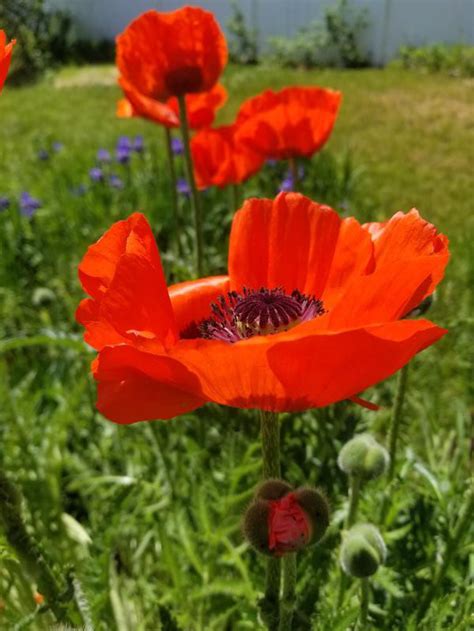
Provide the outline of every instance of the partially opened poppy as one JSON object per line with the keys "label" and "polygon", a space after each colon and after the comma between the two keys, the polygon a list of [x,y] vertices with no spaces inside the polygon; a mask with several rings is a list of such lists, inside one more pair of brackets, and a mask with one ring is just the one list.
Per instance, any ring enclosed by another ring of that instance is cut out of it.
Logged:
{"label": "partially opened poppy", "polygon": [[338,112],[342,96],[340,92],[318,87],[289,87],[277,92],[267,90],[243,103],[236,118],[239,126],[238,140],[247,144],[266,158],[286,159],[298,157],[310,157],[326,143],[332,131]]}
{"label": "partially opened poppy", "polygon": [[[121,118],[142,117],[169,128],[179,128],[179,107],[176,97],[172,97],[163,103],[143,95],[133,88],[125,79],[121,78],[119,82],[126,98],[119,100],[117,107],[117,116]],[[218,84],[207,92],[186,95],[185,99],[189,126],[193,129],[210,126],[213,122],[218,109],[223,106],[227,99],[227,92],[222,85]]]}
{"label": "partially opened poppy", "polygon": [[6,35],[4,31],[0,29],[0,93],[4,83],[9,69],[13,47],[17,41],[13,39],[10,43],[6,44]]}
{"label": "partially opened poppy", "polygon": [[227,46],[223,35],[212,13],[196,7],[185,7],[175,11],[164,13],[151,10],[144,13],[130,23],[122,34],[117,37],[117,50],[116,61],[121,77],[143,96],[165,102],[169,97],[209,91],[216,83],[227,61]]}
{"label": "partially opened poppy", "polygon": [[142,215],[137,213],[113,225],[98,242],[90,247],[79,267],[79,277],[90,298],[81,301],[76,318],[86,327],[85,340],[100,352],[92,367],[98,386],[98,410],[117,423],[170,418],[194,409],[209,401],[231,406],[276,411],[298,411],[356,397],[361,391],[395,373],[417,353],[441,338],[447,331],[426,320],[403,319],[442,279],[448,258],[447,239],[414,211],[398,213],[385,224],[362,226],[353,218],[341,219],[335,211],[296,193],[282,193],[275,199],[249,199],[234,217],[230,239],[228,275],[198,279],[166,288],[160,257],[150,226]]}
{"label": "partially opened poppy", "polygon": [[264,158],[249,147],[235,140],[237,125],[229,125],[210,129],[204,129],[194,136],[191,142],[191,148],[195,173],[196,181],[199,188],[205,188],[211,186],[223,187],[232,184],[239,184],[247,179],[261,168]]}

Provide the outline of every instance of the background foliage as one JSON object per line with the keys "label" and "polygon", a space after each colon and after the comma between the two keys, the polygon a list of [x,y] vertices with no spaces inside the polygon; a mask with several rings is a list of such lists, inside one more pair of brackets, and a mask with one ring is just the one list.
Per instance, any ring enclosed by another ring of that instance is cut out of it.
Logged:
{"label": "background foliage", "polygon": [[[67,70],[37,86],[5,91],[0,102],[0,196],[7,196],[11,206],[0,212],[0,411],[0,463],[23,491],[25,517],[60,576],[73,566],[85,628],[112,629],[252,630],[258,628],[256,602],[262,582],[263,562],[242,542],[239,520],[261,472],[257,420],[255,414],[211,405],[171,422],[116,426],[100,417],[94,408],[95,388],[88,373],[91,353],[83,344],[73,313],[82,293],[76,277],[77,265],[86,248],[112,223],[138,208],[146,213],[156,231],[169,279],[190,277],[191,244],[189,200],[181,196],[181,255],[173,254],[169,248],[171,220],[161,129],[139,120],[119,121],[113,117],[118,92],[109,68],[99,73],[86,68],[82,71]],[[232,97],[221,118],[231,120],[241,100],[267,87],[316,83],[344,91],[344,105],[328,148],[305,166],[304,192],[362,220],[381,219],[414,205],[451,238],[452,260],[429,317],[451,330],[444,340],[415,359],[410,371],[398,472],[391,494],[392,504],[385,533],[389,554],[386,566],[375,576],[372,615],[376,629],[468,629],[472,592],[469,587],[473,551],[468,532],[423,624],[415,623],[418,600],[443,555],[469,482],[472,398],[471,360],[473,260],[470,167],[472,86],[463,80],[417,75],[398,70],[289,72],[270,66],[229,68],[224,79]],[[311,483],[325,490],[332,504],[333,522],[325,541],[299,558],[297,630],[346,629],[355,621],[358,609],[355,582],[345,608],[337,610],[339,528],[346,508],[347,481],[335,464],[339,448],[357,431],[369,430],[384,442],[396,383],[392,378],[366,394],[383,407],[377,414],[344,404],[283,418],[283,476],[293,484]],[[40,613],[33,597],[36,586],[5,541],[0,536],[0,627],[51,629],[53,620],[49,613]],[[209,190],[204,196],[209,267],[215,274],[225,268],[226,242],[232,213],[227,191]],[[245,195],[275,195],[285,174],[286,165],[269,165],[245,186]],[[133,154],[130,165],[118,165],[113,159],[116,140],[124,134],[145,136],[145,152]],[[112,159],[103,172],[120,177],[123,188],[89,180],[99,146],[111,150]],[[362,518],[377,520],[384,480],[368,485],[361,501]],[[18,197],[26,190],[43,204],[30,218],[20,215]]]}

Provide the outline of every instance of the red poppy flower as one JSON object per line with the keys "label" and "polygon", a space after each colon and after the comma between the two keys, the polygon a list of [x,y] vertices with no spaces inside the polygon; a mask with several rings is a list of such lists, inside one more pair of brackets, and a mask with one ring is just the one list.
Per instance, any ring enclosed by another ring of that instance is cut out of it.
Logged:
{"label": "red poppy flower", "polygon": [[286,553],[298,550],[309,543],[311,536],[311,524],[309,518],[299,504],[294,493],[289,493],[282,498],[269,502],[268,521],[268,546],[270,551],[276,556],[282,556]]}
{"label": "red poppy flower", "polygon": [[1,91],[7,75],[10,64],[12,51],[13,47],[17,40],[12,40],[8,45],[6,42],[6,35],[4,31],[0,29],[0,93]]}
{"label": "red poppy flower", "polygon": [[85,340],[100,351],[92,369],[98,384],[98,408],[107,418],[120,423],[170,418],[212,401],[229,406],[277,411],[294,411],[323,406],[354,396],[397,371],[415,355],[447,333],[426,319],[403,319],[441,280],[448,258],[447,239],[413,210],[407,214],[397,213],[387,224],[362,226],[353,218],[341,219],[335,211],[296,193],[281,193],[275,200],[249,199],[235,215],[230,236],[229,274],[181,283],[167,289],[155,240],[146,219],[138,213],[113,225],[98,242],[89,248],[79,267],[80,280],[89,297],[80,304],[76,319],[86,327]]}
{"label": "red poppy flower", "polygon": [[121,77],[133,86],[141,95],[160,101],[164,101],[172,96],[209,91],[216,83],[227,61],[227,46],[223,35],[212,13],[196,7],[185,7],[172,12],[163,13],[153,10],[147,11],[131,22],[122,34],[117,37],[117,50],[116,61]]}
{"label": "red poppy flower", "polygon": [[[164,103],[143,95],[133,88],[131,84],[122,78],[118,80],[126,97],[117,103],[117,117],[126,118],[137,116],[145,118],[169,128],[179,128],[179,111],[177,97],[172,97]],[[185,97],[187,109],[188,123],[193,130],[212,125],[217,111],[227,101],[227,92],[221,84],[217,84],[210,91],[196,94],[189,94]]]}
{"label": "red poppy flower", "polygon": [[264,158],[245,145],[235,141],[236,125],[229,125],[210,129],[204,129],[194,136],[191,142],[191,148],[197,186],[202,189],[211,186],[223,187],[230,184],[242,183],[261,168]]}
{"label": "red poppy flower", "polygon": [[324,145],[330,136],[336,119],[342,96],[340,92],[317,87],[289,87],[277,92],[266,90],[261,94],[244,102],[239,111],[237,121],[239,125],[238,140],[245,143],[267,158],[286,159],[299,156],[310,157]]}

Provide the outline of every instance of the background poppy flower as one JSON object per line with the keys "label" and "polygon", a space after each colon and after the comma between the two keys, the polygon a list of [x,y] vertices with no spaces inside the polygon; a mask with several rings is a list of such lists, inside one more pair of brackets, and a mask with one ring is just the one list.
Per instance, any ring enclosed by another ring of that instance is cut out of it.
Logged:
{"label": "background poppy flower", "polygon": [[174,285],[167,290],[157,247],[146,219],[138,213],[116,224],[87,252],[79,267],[80,282],[91,297],[81,302],[76,318],[86,327],[86,340],[100,351],[92,369],[98,384],[98,409],[112,421],[123,423],[175,416],[210,401],[232,406],[277,411],[294,411],[321,406],[352,397],[402,368],[414,355],[442,337],[447,332],[427,320],[402,319],[440,281],[448,260],[447,240],[415,211],[395,215],[387,224],[362,226],[353,218],[341,219],[335,211],[296,193],[281,193],[275,200],[249,199],[234,217],[229,245],[229,274]]}
{"label": "background poppy flower", "polygon": [[116,38],[117,48],[116,61],[121,77],[131,84],[143,96],[162,101],[174,96],[209,91],[216,83],[227,61],[227,46],[223,35],[212,13],[196,7],[185,7],[172,12],[163,13],[152,10],[144,13],[130,23],[123,33]]}
{"label": "background poppy flower", "polygon": [[191,142],[191,148],[195,173],[196,181],[199,188],[206,188],[210,186],[217,186],[222,187],[232,184],[239,184],[247,179],[261,168],[264,158],[244,144],[236,142],[235,137],[237,128],[235,124],[211,129],[204,129],[194,136]]}
{"label": "background poppy flower", "polygon": [[[164,103],[145,96],[140,93],[127,81],[121,78],[119,82],[126,98],[118,101],[117,108],[117,117],[126,118],[137,116],[145,118],[169,128],[179,128],[179,112],[178,101],[174,96]],[[217,84],[208,92],[186,95],[185,99],[189,126],[193,129],[209,126],[213,123],[217,109],[223,106],[227,99],[227,92],[221,84]]]}
{"label": "background poppy flower", "polygon": [[243,103],[238,113],[237,120],[239,127],[237,139],[260,153],[266,158],[286,159],[299,156],[310,157],[326,143],[334,126],[342,96],[340,92],[317,87],[289,87],[277,92],[267,90]]}
{"label": "background poppy flower", "polygon": [[1,91],[7,75],[10,64],[12,51],[13,47],[17,41],[13,39],[10,43],[6,44],[6,35],[4,31],[0,29],[0,91]]}

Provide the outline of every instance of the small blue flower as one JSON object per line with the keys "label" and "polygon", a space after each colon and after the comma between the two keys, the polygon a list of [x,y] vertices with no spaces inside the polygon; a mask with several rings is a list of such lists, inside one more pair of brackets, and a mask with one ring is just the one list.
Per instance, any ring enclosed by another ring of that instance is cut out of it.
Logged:
{"label": "small blue flower", "polygon": [[294,184],[293,177],[289,174],[287,174],[280,184],[279,189],[280,192],[286,192],[293,191],[294,189]]}
{"label": "small blue flower", "polygon": [[10,203],[9,199],[5,196],[0,196],[0,211],[3,211],[9,208],[10,204]]}
{"label": "small blue flower", "polygon": [[180,138],[174,136],[171,140],[171,145],[172,153],[175,155],[182,155],[184,152],[184,147],[183,143]]}
{"label": "small blue flower", "polygon": [[103,163],[109,163],[111,158],[110,153],[107,149],[103,148],[99,148],[96,155],[98,162]]}
{"label": "small blue flower", "polygon": [[90,179],[94,182],[102,182],[104,177],[102,169],[98,167],[94,167],[89,170],[89,175]]}
{"label": "small blue flower", "polygon": [[36,210],[42,207],[42,203],[38,200],[34,198],[27,192],[22,192],[20,196],[20,211],[23,216],[27,217],[31,217],[35,214]]}
{"label": "small blue flower", "polygon": [[49,152],[45,149],[40,149],[37,154],[38,159],[42,161],[46,161],[49,160]]}
{"label": "small blue flower", "polygon": [[144,149],[144,139],[142,135],[136,135],[133,141],[133,151],[134,151],[138,153],[142,153]]}
{"label": "small blue flower", "polygon": [[128,164],[130,160],[131,154],[131,150],[125,147],[117,147],[116,154],[116,159],[118,163],[123,164]]}
{"label": "small blue flower", "polygon": [[120,136],[118,140],[116,145],[117,149],[122,149],[130,151],[132,150],[132,143],[131,139],[127,136]]}
{"label": "small blue flower", "polygon": [[188,182],[183,178],[178,178],[176,186],[176,189],[178,193],[184,196],[189,196],[191,192],[190,186]]}
{"label": "small blue flower", "polygon": [[124,188],[124,184],[122,180],[116,175],[112,174],[109,178],[109,184],[111,188],[114,188],[120,190]]}
{"label": "small blue flower", "polygon": [[59,141],[55,141],[52,145],[52,148],[55,153],[59,153],[64,148],[64,144],[63,143]]}

